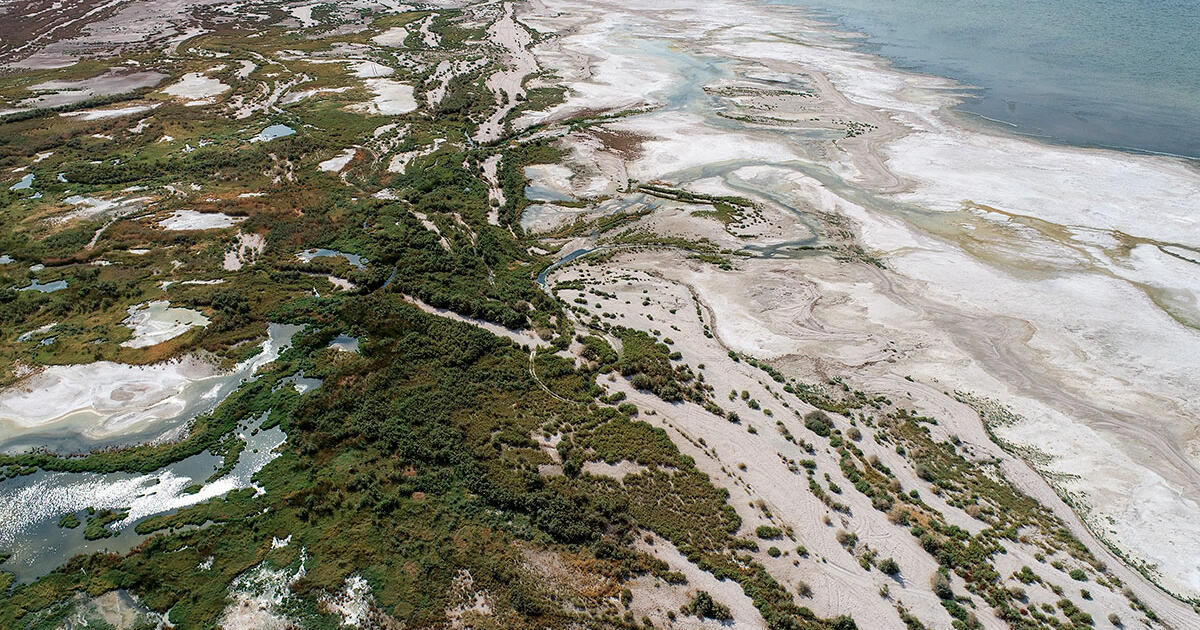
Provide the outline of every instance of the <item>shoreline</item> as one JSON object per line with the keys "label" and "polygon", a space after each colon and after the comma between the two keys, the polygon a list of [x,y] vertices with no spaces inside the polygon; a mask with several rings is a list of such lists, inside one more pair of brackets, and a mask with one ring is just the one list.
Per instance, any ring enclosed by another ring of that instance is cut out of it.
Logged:
{"label": "shoreline", "polygon": [[[830,35],[847,44],[856,53],[873,59],[877,65],[875,69],[912,79],[935,82],[935,87],[921,86],[947,100],[926,114],[929,118],[959,133],[996,138],[1008,141],[1033,143],[1045,151],[1054,151],[1082,156],[1090,155],[1120,161],[1120,156],[1146,159],[1151,167],[1162,168],[1180,167],[1194,177],[1200,176],[1200,161],[1186,156],[1164,155],[1146,151],[1076,145],[1048,137],[1039,137],[1020,132],[1018,126],[999,121],[993,122],[977,114],[961,108],[964,102],[963,90],[974,89],[951,78],[898,67],[894,61],[874,53],[864,51],[851,34],[847,37],[840,31],[831,28]],[[1164,585],[1164,576],[1152,562],[1147,569],[1147,561],[1111,532],[1105,532],[1102,522],[1105,515],[1090,503],[1086,495],[1078,495],[1078,485],[1053,481],[1064,470],[1037,465],[1032,459],[1021,457],[1021,461],[1045,480],[1054,493],[1070,507],[1071,511],[1090,535],[1132,569],[1138,572],[1174,598],[1190,603],[1188,597]],[[893,137],[883,139],[876,147],[867,147],[866,152],[881,161],[885,170],[892,164],[896,145],[907,140],[914,142],[924,130],[919,131],[900,122],[901,131]],[[1177,456],[1189,459],[1185,465],[1196,473],[1196,455],[1193,451],[1190,458],[1179,452]],[[1200,585],[1193,576],[1190,597],[1195,598]],[[1036,443],[1038,437],[1026,434],[1027,443]],[[1075,474],[1070,467],[1066,469],[1067,476]],[[891,192],[888,187],[880,187],[881,192]],[[911,190],[913,179],[904,187]],[[1193,241],[1188,244],[1194,247],[1198,244]]]}
{"label": "shoreline", "polygon": [[[857,52],[883,60],[890,69],[902,74],[940,77],[953,82],[970,95],[951,109],[961,117],[982,120],[985,128],[994,125],[1002,131],[1055,146],[1116,151],[1129,154],[1168,157],[1190,161],[1200,167],[1200,146],[1192,146],[1190,154],[1105,141],[1104,137],[1099,136],[1086,140],[1071,140],[1066,136],[990,115],[970,108],[971,102],[982,103],[988,98],[985,94],[997,89],[955,74],[950,68],[937,68],[938,63],[929,59],[913,61],[891,56],[885,50],[905,46],[904,38],[891,40],[887,36],[869,32],[863,27],[851,24],[857,20],[870,19],[863,16],[856,17],[854,8],[817,7],[808,4],[817,0],[760,0],[767,6],[797,7],[806,10],[806,17],[823,26],[828,34],[849,45]],[[1121,118],[1122,122],[1131,123],[1138,127],[1154,127],[1149,121]],[[1055,112],[1051,106],[1038,103],[1021,103],[1026,106],[1049,108]],[[1057,111],[1059,118],[1067,117],[1067,110]],[[971,70],[962,68],[958,73],[969,74]],[[1006,98],[1004,102],[1016,103]]]}
{"label": "shoreline", "polygon": [[1019,125],[998,119],[993,119],[975,112],[954,109],[951,113],[963,118],[962,125],[968,125],[967,119],[973,119],[981,121],[980,128],[985,130],[995,127],[994,132],[1002,134],[1010,134],[1018,138],[1055,147],[1125,153],[1134,156],[1157,157],[1181,160],[1200,169],[1200,157],[1189,156],[1185,155],[1126,146],[1095,144],[1079,144],[1057,139],[1051,136],[1022,131]]}
{"label": "shoreline", "polygon": [[[1200,453],[1200,243],[1200,168],[1178,160],[1040,143],[972,118],[956,107],[969,92],[954,80],[907,71],[842,39],[806,7],[760,0],[528,0],[411,7],[277,7],[257,17],[238,6],[166,7],[157,22],[204,26],[215,13],[242,14],[247,25],[128,61],[176,65],[167,84],[199,73],[227,88],[208,100],[167,102],[149,118],[90,123],[55,137],[59,116],[16,136],[53,151],[7,158],[40,181],[87,186],[72,165],[108,154],[129,180],[100,188],[162,184],[169,204],[221,204],[262,245],[238,263],[236,230],[163,235],[160,224],[132,217],[87,257],[69,258],[71,239],[14,249],[17,280],[43,269],[31,259],[63,260],[75,294],[16,294],[24,321],[6,328],[6,353],[48,367],[0,392],[0,447],[32,445],[64,457],[101,441],[144,444],[99,462],[11,456],[0,487],[9,518],[0,531],[17,584],[36,581],[34,606],[17,585],[0,619],[81,610],[112,584],[103,577],[118,563],[134,593],[171,623],[322,625],[341,612],[345,623],[537,626],[905,628],[1194,627],[1200,609]],[[123,351],[141,303],[168,295],[213,326],[157,348]],[[17,199],[14,239],[46,235],[71,190],[51,183],[42,202]],[[369,111],[372,81],[391,81],[415,94],[415,111]],[[282,119],[297,137],[249,145],[246,136]],[[109,280],[122,291],[106,305],[84,310],[83,297]],[[70,581],[45,576],[81,551],[124,555],[74,559]],[[117,145],[59,142],[77,132]],[[420,564],[427,579],[412,581],[402,568]],[[308,269],[314,254],[346,259]],[[431,545],[408,545],[415,527]]]}
{"label": "shoreline", "polygon": [[188,354],[149,365],[134,365],[109,361],[51,366],[27,376],[16,384],[0,391],[0,453],[20,453],[38,445],[52,452],[78,453],[166,439],[185,427],[195,418],[218,405],[245,381],[254,379],[258,368],[274,361],[290,345],[292,336],[299,330],[296,326],[271,324],[266,338],[260,344],[261,352],[223,371],[198,354]]}
{"label": "shoreline", "polygon": [[915,66],[907,67],[901,62],[869,49],[871,45],[864,42],[873,36],[839,23],[838,16],[818,9],[798,4],[781,4],[767,0],[752,0],[765,6],[774,7],[781,6],[801,9],[807,19],[818,25],[825,25],[825,33],[857,53],[877,59],[883,68],[902,75],[928,78],[951,83],[945,89],[953,92],[958,101],[948,105],[941,114],[965,129],[974,132],[1012,137],[1058,148],[1116,152],[1136,156],[1166,158],[1180,160],[1200,171],[1200,155],[1189,155],[1115,144],[1073,142],[1051,135],[1023,128],[1020,124],[988,116],[965,108],[966,103],[974,98],[982,98],[971,94],[984,91],[988,88],[932,72]]}
{"label": "shoreline", "polygon": [[[961,87],[949,79],[900,71],[885,59],[852,49],[846,42],[824,46],[768,34],[772,42],[745,32],[745,23],[716,15],[721,7],[707,8],[689,25],[664,20],[661,40],[730,71],[731,78],[710,77],[704,85],[748,85],[747,66],[776,74],[782,90],[787,76],[804,76],[810,86],[827,81],[834,93],[820,94],[817,100],[880,119],[877,130],[835,141],[840,155],[805,155],[801,142],[766,125],[717,128],[689,106],[675,104],[603,125],[641,138],[641,156],[628,164],[629,178],[672,181],[691,189],[708,164],[724,164],[719,188],[743,195],[747,188],[729,189],[729,173],[762,164],[753,185],[793,196],[796,203],[848,217],[857,224],[858,240],[888,261],[888,276],[923,322],[918,327],[886,316],[865,327],[839,315],[838,324],[887,335],[910,347],[902,364],[919,381],[950,383],[1014,405],[1022,416],[1039,419],[1006,438],[1018,442],[1075,426],[1082,443],[1052,454],[1058,463],[1041,475],[1127,466],[1171,484],[1197,481],[1195,455],[1176,448],[1177,472],[1167,472],[1165,460],[1144,449],[1150,445],[1192,442],[1195,412],[1171,406],[1187,397],[1161,389],[1188,383],[1175,354],[1196,342],[1195,331],[1161,319],[1164,311],[1147,300],[1149,284],[1163,279],[1120,253],[1130,233],[1153,252],[1165,242],[1200,247],[1200,232],[1189,228],[1182,195],[1162,200],[1163,182],[1186,182],[1200,190],[1192,161],[1049,144],[967,124],[952,106]],[[592,102],[620,107],[622,93],[671,93],[670,69],[652,56],[613,61],[595,51],[601,40],[584,27],[563,37],[589,41],[588,69],[563,81]],[[1084,478],[1072,484],[1073,502],[1095,506],[1079,513],[1093,527],[1146,484],[1125,474],[1125,490],[1099,487]],[[1090,336],[1103,331],[1138,339],[1173,331],[1176,340],[1122,356],[1123,366],[1100,365],[1114,356]],[[1145,552],[1159,542],[1128,538],[1166,526],[1160,522],[1100,537],[1129,554],[1134,543]],[[778,175],[787,159],[826,165],[834,180],[817,182],[808,174]],[[1131,418],[1171,418],[1154,437],[1139,423],[1108,419],[1110,412],[1126,408]],[[802,34],[816,27],[800,8],[769,6],[799,22],[788,24]],[[1169,206],[1155,226],[1129,208]],[[871,380],[886,369],[846,363],[845,370]],[[742,107],[755,96],[723,99],[724,115]],[[1045,175],[1065,163],[1075,169],[1066,183]],[[1148,373],[1138,382],[1114,389],[1112,378]],[[998,326],[995,337],[963,346],[985,328]],[[1037,190],[1031,201],[1004,189],[1006,185]],[[1002,283],[999,297],[978,292],[978,284]],[[1186,295],[1200,284],[1163,287],[1170,294]],[[1200,583],[1181,582],[1168,590],[1196,593]],[[941,181],[946,173],[972,173],[977,179]],[[618,67],[626,87],[619,93],[611,78]],[[1090,196],[1059,207],[1077,189]],[[942,155],[927,152],[934,138],[942,140]],[[787,107],[771,100],[771,115],[778,118]],[[1091,204],[1121,198],[1097,213]],[[1075,331],[1081,318],[1089,326],[1083,338]],[[1102,396],[1078,388],[1089,384],[1100,387]],[[1104,437],[1116,427],[1126,432],[1122,438]],[[961,204],[978,193],[998,196]],[[863,304],[895,299],[881,293]],[[577,166],[596,157],[575,155]],[[572,98],[557,111],[572,112]],[[1014,160],[1007,164],[988,161],[997,157]],[[1024,388],[1039,379],[1043,389]],[[602,176],[587,170],[589,182]],[[1134,512],[1135,521],[1152,516]]]}

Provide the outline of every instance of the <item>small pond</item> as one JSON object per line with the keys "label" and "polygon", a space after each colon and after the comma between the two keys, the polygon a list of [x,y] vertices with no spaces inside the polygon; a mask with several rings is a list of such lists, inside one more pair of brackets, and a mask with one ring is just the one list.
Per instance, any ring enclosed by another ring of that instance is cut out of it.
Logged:
{"label": "small pond", "polygon": [[265,128],[257,135],[251,139],[251,142],[265,142],[295,134],[295,130],[286,125],[280,124],[274,124]]}
{"label": "small pond", "polygon": [[328,249],[320,248],[322,249],[312,249],[297,253],[297,258],[306,263],[318,258],[344,258],[354,267],[361,270],[365,268],[365,264],[370,261],[366,258],[355,254],[351,254]]}

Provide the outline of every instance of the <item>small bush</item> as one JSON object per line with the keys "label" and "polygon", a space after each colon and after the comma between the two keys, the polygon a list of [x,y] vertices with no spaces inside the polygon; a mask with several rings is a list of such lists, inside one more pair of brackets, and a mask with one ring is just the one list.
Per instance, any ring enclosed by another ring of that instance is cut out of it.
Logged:
{"label": "small bush", "polygon": [[931,587],[935,595],[944,600],[953,599],[954,596],[949,579],[945,574],[939,572],[932,575],[931,580]]}
{"label": "small bush", "polygon": [[727,621],[732,619],[732,615],[730,609],[726,606],[712,599],[711,595],[705,591],[699,591],[692,601],[687,607],[690,613],[702,619],[706,618],[721,621]]}
{"label": "small bush", "polygon": [[770,539],[779,538],[783,533],[781,529],[779,528],[767,525],[760,525],[755,530],[757,537],[763,539]]}
{"label": "small bush", "polygon": [[1030,584],[1038,580],[1038,576],[1027,566],[1023,566],[1019,571],[1014,574],[1018,580],[1025,584]]}
{"label": "small bush", "polygon": [[916,467],[915,472],[920,479],[927,481],[932,481],[936,479],[936,472],[929,466],[923,463],[919,463]]}
{"label": "small bush", "polygon": [[815,410],[804,415],[805,427],[811,431],[823,437],[829,437],[833,423],[823,411]]}
{"label": "small bush", "polygon": [[687,583],[686,577],[682,572],[676,571],[668,571],[662,575],[662,578],[667,584],[678,585]]}

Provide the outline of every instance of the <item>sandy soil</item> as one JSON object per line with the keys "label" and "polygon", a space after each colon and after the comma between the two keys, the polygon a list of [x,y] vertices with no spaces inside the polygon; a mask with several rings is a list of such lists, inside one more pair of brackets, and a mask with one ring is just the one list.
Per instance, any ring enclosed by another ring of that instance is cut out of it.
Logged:
{"label": "sandy soil", "polygon": [[53,216],[45,220],[52,224],[63,224],[79,220],[92,220],[104,217],[111,218],[117,218],[127,215],[140,209],[153,198],[149,197],[119,197],[108,199],[72,195],[62,201],[74,207],[71,211]]}
{"label": "sandy soil", "polygon": [[133,628],[142,625],[156,626],[165,621],[162,616],[149,610],[134,597],[124,590],[116,590],[93,598],[80,594],[76,599],[76,610],[68,619],[68,627],[87,627],[89,620],[99,619],[117,629]]}
{"label": "sandy soil", "polygon": [[[594,155],[622,160],[632,178],[664,181],[709,193],[749,196],[775,212],[767,223],[737,233],[732,245],[774,260],[742,260],[728,273],[654,254],[622,266],[681,283],[710,309],[713,330],[727,347],[758,356],[805,377],[845,376],[865,388],[915,396],[921,382],[931,385],[919,402],[953,415],[959,433],[987,446],[977,414],[940,393],[959,389],[1000,401],[1017,413],[1018,421],[999,430],[1004,439],[1036,447],[1052,458],[1041,470],[1106,541],[1156,566],[1157,580],[1178,593],[1200,593],[1200,573],[1184,559],[1199,555],[1196,504],[1200,494],[1195,404],[1200,335],[1181,322],[1196,321],[1197,266],[1168,254],[1171,242],[1183,241],[1191,253],[1196,238],[1187,205],[1200,184],[1195,168],[1170,159],[1055,147],[963,128],[943,110],[955,100],[955,86],[942,79],[903,74],[835,40],[796,10],[731,3],[681,3],[657,12],[614,1],[595,6],[565,1],[536,4],[519,19],[537,30],[566,34],[536,46],[539,64],[566,78],[568,101],[550,111],[525,116],[518,124],[545,122],[583,111],[651,105],[658,108],[593,128],[618,135],[568,136],[562,146],[583,159],[568,162],[578,177],[607,177],[615,189],[619,169],[596,169]],[[731,243],[718,224],[698,225],[677,212],[647,221],[657,232]],[[805,245],[848,246],[857,242],[886,262],[888,270],[802,254]],[[1046,484],[1011,463],[1006,469],[1024,488],[1075,521]],[[1177,621],[1191,618],[1174,601],[1142,585],[1140,592]],[[754,25],[768,23],[814,35],[801,43],[763,35]],[[678,345],[684,356],[704,338],[691,335]],[[619,311],[617,323],[635,320],[637,312]],[[679,320],[655,315],[656,329]],[[678,424],[680,410],[662,410]],[[1145,583],[1123,568],[1128,581]],[[1049,432],[1069,439],[1046,441]]]}
{"label": "sandy soil", "polygon": [[483,178],[488,188],[488,198],[491,205],[488,215],[488,222],[492,225],[499,225],[499,209],[507,202],[498,178],[498,169],[502,155],[494,155],[481,162],[481,169]]}
{"label": "sandy soil", "polygon": [[142,105],[134,105],[115,108],[84,110],[73,112],[64,112],[60,116],[69,117],[75,117],[86,121],[97,120],[141,114],[156,108],[159,104],[146,104]]}
{"label": "sandy soil", "polygon": [[408,35],[407,27],[399,26],[397,27],[392,27],[382,33],[371,38],[371,41],[382,46],[397,47],[403,47],[404,41]]}
{"label": "sandy soil", "polygon": [[29,86],[28,90],[38,94],[16,103],[21,108],[54,107],[73,104],[95,97],[116,95],[140,88],[155,86],[167,77],[163,73],[149,71],[129,71],[113,69],[98,76],[76,81],[68,80],[52,80]]}
{"label": "sandy soil", "polygon": [[401,82],[387,79],[365,79],[365,85],[377,95],[372,100],[357,107],[362,111],[383,115],[398,115],[410,112],[417,108],[412,86]]}
{"label": "sandy soil", "polygon": [[529,50],[532,38],[527,30],[515,20],[513,3],[507,2],[503,4],[504,14],[488,28],[489,41],[502,47],[505,51],[503,58],[508,67],[500,71],[492,73],[486,80],[486,85],[496,96],[499,106],[488,119],[481,124],[475,134],[475,140],[479,142],[489,142],[500,138],[504,131],[502,121],[517,104],[517,99],[525,94],[523,86],[525,77],[536,71],[538,67],[535,57]]}
{"label": "sandy soil", "polygon": [[229,216],[223,213],[204,213],[192,210],[178,210],[168,217],[161,220],[157,223],[166,230],[177,231],[222,229],[231,227],[246,219],[246,217]]}
{"label": "sandy soil", "polygon": [[296,626],[283,609],[285,602],[291,599],[291,586],[306,574],[303,558],[300,566],[294,573],[260,564],[238,576],[230,587],[230,601],[222,615],[220,627],[227,630],[239,630],[252,628],[267,630],[285,630]]}
{"label": "sandy soil", "polygon": [[[671,570],[683,573],[687,580],[686,585],[676,586],[667,585],[651,577],[637,578],[630,587],[634,595],[631,608],[639,620],[643,615],[650,617],[657,627],[684,628],[765,628],[765,621],[750,599],[733,580],[720,581],[694,565],[670,542],[653,536],[649,545],[644,539],[637,544],[639,549],[667,563]],[[694,616],[678,616],[673,624],[666,615],[667,610],[678,612],[680,607],[687,604],[696,593],[702,590],[707,591],[716,601],[729,607],[734,620],[728,625],[714,620],[702,620]]]}
{"label": "sandy soil", "polygon": [[253,264],[254,259],[265,250],[265,239],[261,234],[238,232],[237,241],[234,247],[226,252],[222,264],[223,269],[230,271],[237,271],[247,264]]}
{"label": "sandy soil", "polygon": [[200,106],[215,103],[215,97],[231,89],[219,80],[198,72],[186,73],[178,82],[163,89],[164,93],[181,99],[189,106]]}
{"label": "sandy soil", "polygon": [[450,81],[456,77],[476,70],[487,64],[486,56],[471,60],[456,59],[440,61],[427,81],[430,85],[425,94],[427,104],[434,109],[443,99]]}
{"label": "sandy soil", "polygon": [[448,310],[436,308],[414,297],[406,296],[405,300],[426,312],[477,326],[486,330],[496,335],[508,338],[520,345],[534,348],[548,344],[531,331],[521,331],[509,329],[497,324],[463,316]]}
{"label": "sandy soil", "polygon": [[352,147],[344,150],[336,156],[323,161],[318,164],[318,169],[325,172],[336,173],[340,173],[353,160],[357,153],[357,149]]}

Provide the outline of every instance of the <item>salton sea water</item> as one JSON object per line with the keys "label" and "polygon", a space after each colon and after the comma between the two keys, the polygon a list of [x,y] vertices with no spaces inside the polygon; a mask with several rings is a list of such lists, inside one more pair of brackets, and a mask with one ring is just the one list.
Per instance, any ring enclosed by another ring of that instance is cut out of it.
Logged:
{"label": "salton sea water", "polygon": [[864,34],[863,49],[892,60],[898,67],[951,78],[977,89],[959,109],[1007,125],[1016,132],[1069,144],[1106,147],[1200,158],[1200,3],[1196,0],[1040,0],[1032,3],[991,0],[779,0],[811,9],[819,16],[827,16],[841,29]]}

